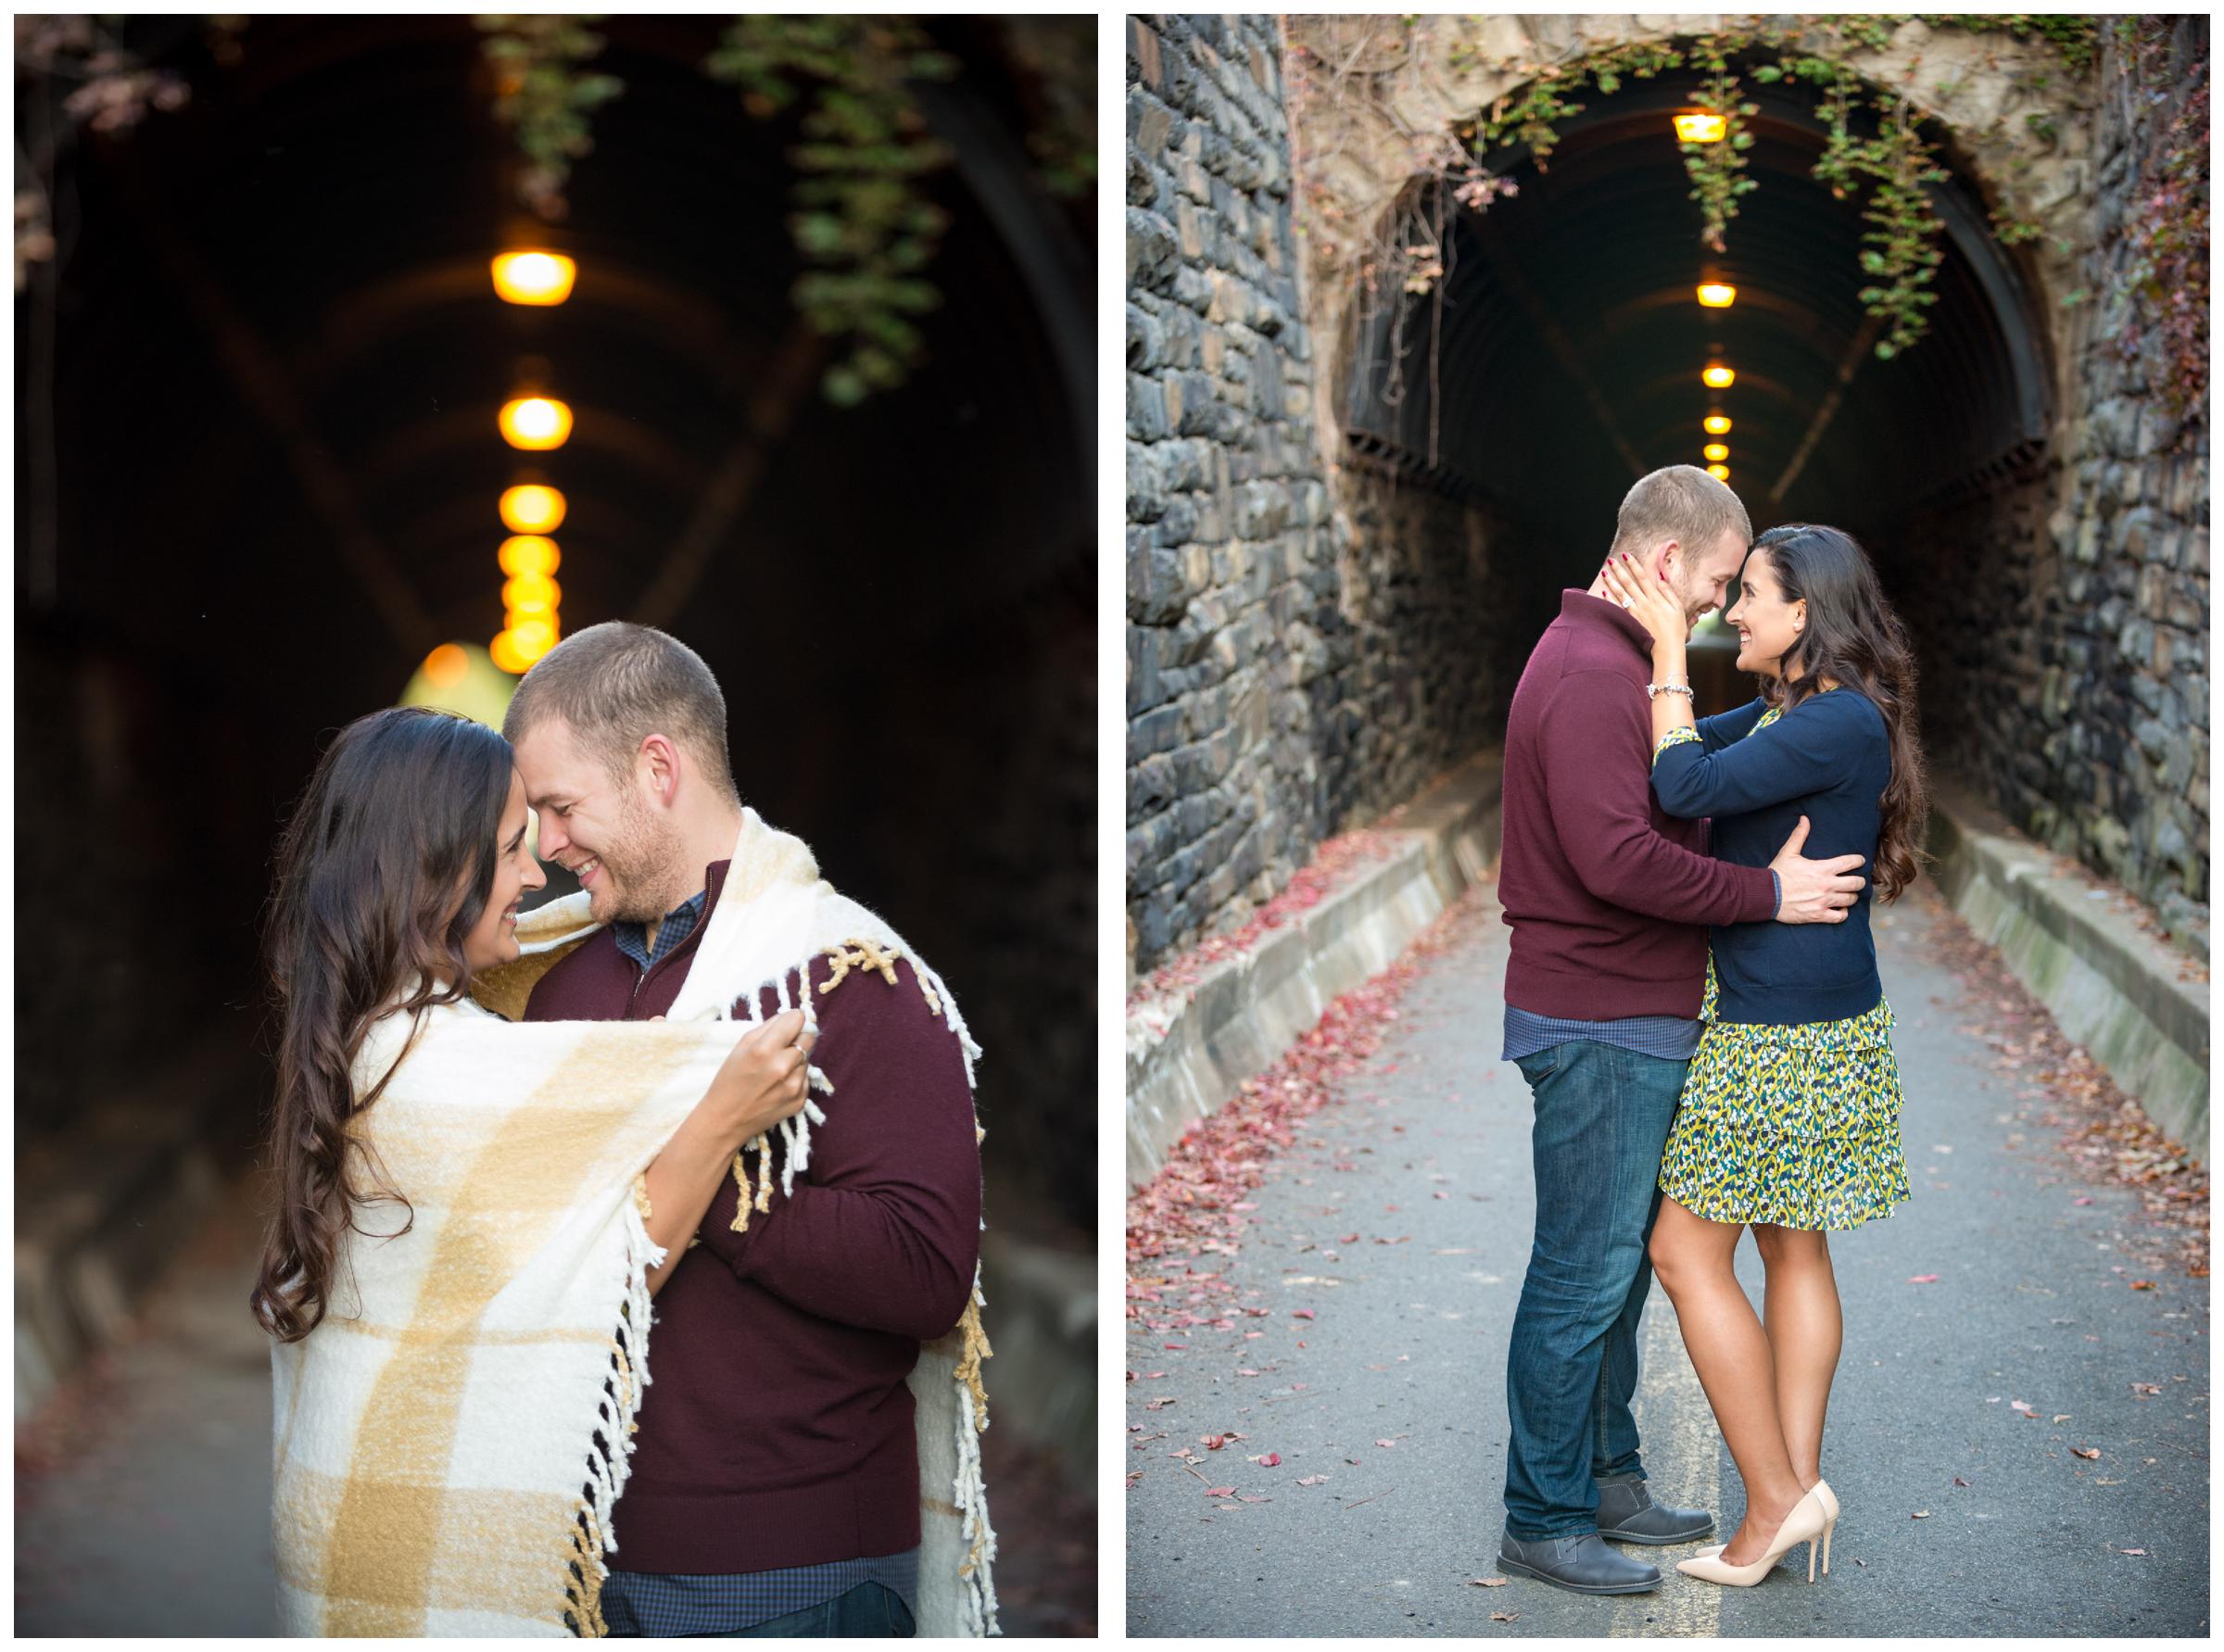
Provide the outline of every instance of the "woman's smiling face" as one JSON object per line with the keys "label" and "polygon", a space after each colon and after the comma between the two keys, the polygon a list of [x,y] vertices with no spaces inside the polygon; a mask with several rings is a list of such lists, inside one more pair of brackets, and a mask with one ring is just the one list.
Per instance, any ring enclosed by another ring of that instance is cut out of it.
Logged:
{"label": "woman's smiling face", "polygon": [[1736,668],[1754,675],[1782,676],[1784,655],[1801,637],[1805,624],[1807,605],[1805,599],[1788,602],[1764,549],[1756,548],[1748,556],[1740,575],[1738,598],[1725,613],[1724,621],[1738,633],[1740,643]]}
{"label": "woman's smiling face", "polygon": [[474,971],[482,971],[520,957],[520,950],[514,934],[518,906],[524,893],[545,887],[547,878],[526,843],[528,817],[524,784],[513,770],[498,835],[495,876],[486,907],[464,942],[464,957]]}

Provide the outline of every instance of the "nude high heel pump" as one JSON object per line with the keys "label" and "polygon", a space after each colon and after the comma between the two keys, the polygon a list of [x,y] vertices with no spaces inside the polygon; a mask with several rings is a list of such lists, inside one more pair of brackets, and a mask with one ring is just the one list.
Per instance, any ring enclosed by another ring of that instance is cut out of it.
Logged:
{"label": "nude high heel pump", "polygon": [[[1834,1529],[1840,1513],[1840,1507],[1826,1482],[1820,1481],[1811,1491],[1823,1507],[1826,1517],[1821,1541],[1821,1574],[1826,1577],[1829,1574],[1829,1559]],[[1704,1558],[1719,1556],[1728,1545],[1718,1543],[1700,1548],[1693,1557]]]}
{"label": "nude high heel pump", "polygon": [[1766,1551],[1758,1560],[1741,1567],[1725,1563],[1718,1553],[1682,1559],[1675,1564],[1679,1572],[1729,1586],[1747,1587],[1762,1582],[1781,1557],[1803,1541],[1810,1545],[1809,1583],[1815,1581],[1816,1550],[1830,1517],[1814,1491],[1805,1494],[1776,1530]]}

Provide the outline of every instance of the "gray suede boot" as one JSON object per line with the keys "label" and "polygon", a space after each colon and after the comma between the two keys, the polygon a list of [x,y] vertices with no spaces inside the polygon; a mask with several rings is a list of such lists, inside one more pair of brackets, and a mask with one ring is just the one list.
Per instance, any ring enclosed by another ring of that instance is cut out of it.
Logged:
{"label": "gray suede boot", "polygon": [[1589,1595],[1617,1595],[1648,1591],[1662,1583],[1662,1573],[1654,1567],[1609,1548],[1595,1532],[1523,1541],[1506,1532],[1502,1536],[1498,1563],[1503,1570],[1574,1592]]}
{"label": "gray suede boot", "polygon": [[1714,1517],[1708,1510],[1676,1507],[1653,1502],[1646,1481],[1636,1477],[1594,1481],[1598,1489],[1598,1527],[1599,1536],[1620,1542],[1650,1545],[1671,1545],[1695,1541],[1714,1531]]}

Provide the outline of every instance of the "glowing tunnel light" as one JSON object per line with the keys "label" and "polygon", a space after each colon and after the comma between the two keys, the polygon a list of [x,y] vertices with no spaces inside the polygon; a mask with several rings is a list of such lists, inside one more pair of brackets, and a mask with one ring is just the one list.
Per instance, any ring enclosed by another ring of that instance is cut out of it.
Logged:
{"label": "glowing tunnel light", "polygon": [[1727,435],[1733,427],[1733,422],[1728,416],[1716,412],[1706,417],[1703,422],[1703,428],[1707,434],[1713,435]]}
{"label": "glowing tunnel light", "polygon": [[1701,373],[1702,382],[1711,388],[1721,389],[1729,387],[1734,384],[1736,376],[1734,370],[1719,360],[1709,364]]}
{"label": "glowing tunnel light", "polygon": [[515,535],[543,535],[554,532],[562,523],[567,507],[564,496],[557,488],[535,484],[511,486],[501,494],[499,507],[502,523]]}
{"label": "glowing tunnel light", "polygon": [[563,304],[572,292],[576,271],[575,262],[569,258],[541,250],[519,250],[498,255],[491,262],[492,280],[498,296],[508,302],[524,306],[548,307]]}
{"label": "glowing tunnel light", "polygon": [[1722,141],[1726,132],[1726,118],[1721,114],[1703,111],[1687,111],[1673,117],[1674,127],[1680,142],[1700,144]]}
{"label": "glowing tunnel light", "polygon": [[548,397],[529,397],[510,400],[501,408],[498,422],[503,437],[512,446],[524,450],[540,451],[559,448],[567,440],[573,426],[573,414],[566,403]]}
{"label": "glowing tunnel light", "polygon": [[556,623],[551,617],[521,614],[504,634],[511,638],[518,653],[530,663],[538,660],[553,648],[557,639]]}
{"label": "glowing tunnel light", "polygon": [[1726,460],[1730,454],[1726,444],[1717,443],[1709,443],[1702,448],[1703,456],[1707,460],[1719,462]]}
{"label": "glowing tunnel light", "polygon": [[502,599],[512,620],[525,616],[550,617],[556,612],[561,597],[561,588],[557,582],[544,575],[526,574],[514,576],[507,581],[502,589]]}
{"label": "glowing tunnel light", "polygon": [[1717,480],[1726,484],[1729,480],[1730,473],[1727,466],[1720,463],[1707,465],[1707,473]]}
{"label": "glowing tunnel light", "polygon": [[498,551],[498,561],[504,574],[512,576],[529,574],[552,575],[561,564],[561,552],[555,541],[539,535],[520,535],[505,540]]}
{"label": "glowing tunnel light", "polygon": [[1734,285],[1718,283],[1709,283],[1699,285],[1696,290],[1698,301],[1702,307],[1716,309],[1728,309],[1735,301],[1738,290]]}

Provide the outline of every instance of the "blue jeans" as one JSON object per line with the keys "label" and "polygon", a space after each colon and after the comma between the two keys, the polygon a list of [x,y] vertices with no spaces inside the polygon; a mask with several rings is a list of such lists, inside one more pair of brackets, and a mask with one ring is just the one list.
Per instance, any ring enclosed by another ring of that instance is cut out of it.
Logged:
{"label": "blue jeans", "polygon": [[1652,1277],[1646,1248],[1659,1200],[1656,1181],[1688,1065],[1589,1040],[1574,1040],[1518,1060],[1534,1099],[1533,1158],[1537,1215],[1531,1256],[1511,1332],[1506,1380],[1510,1427],[1505,1494],[1508,1532],[1523,1541],[1595,1532],[1598,1497],[1593,1477],[1643,1476],[1636,1429],[1628,1406],[1637,1380],[1636,1333]]}

